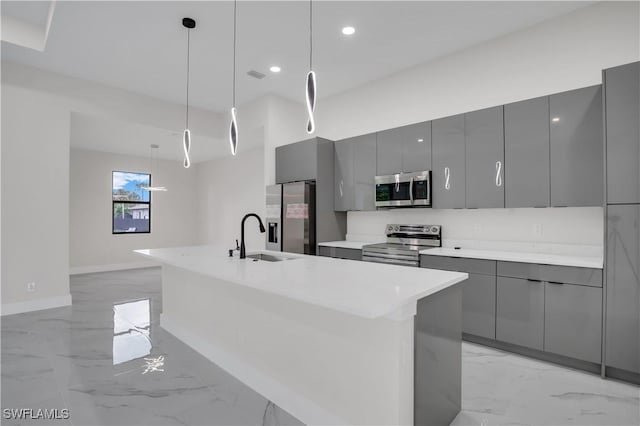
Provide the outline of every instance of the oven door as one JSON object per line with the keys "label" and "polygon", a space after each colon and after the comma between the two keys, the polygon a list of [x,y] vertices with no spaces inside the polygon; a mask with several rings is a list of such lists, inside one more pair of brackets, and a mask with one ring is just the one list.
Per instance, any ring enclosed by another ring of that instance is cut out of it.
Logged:
{"label": "oven door", "polygon": [[376,207],[395,207],[412,206],[412,185],[411,178],[400,174],[395,175],[385,176],[377,176],[375,179],[376,186],[375,203]]}

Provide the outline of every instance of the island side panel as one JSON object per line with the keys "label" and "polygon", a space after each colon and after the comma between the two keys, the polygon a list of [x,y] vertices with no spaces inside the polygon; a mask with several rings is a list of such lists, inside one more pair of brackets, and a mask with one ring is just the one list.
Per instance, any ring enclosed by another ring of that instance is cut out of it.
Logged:
{"label": "island side panel", "polygon": [[370,320],[315,306],[230,283],[163,264],[163,309],[161,325],[169,331],[252,388],[303,422],[310,424],[413,424],[413,387],[414,317],[399,321],[382,318]]}
{"label": "island side panel", "polygon": [[414,401],[415,409],[414,416],[416,425],[444,426],[450,424],[460,411],[461,407],[461,346],[462,332],[461,287],[458,283],[454,286],[418,301],[415,319],[415,356]]}

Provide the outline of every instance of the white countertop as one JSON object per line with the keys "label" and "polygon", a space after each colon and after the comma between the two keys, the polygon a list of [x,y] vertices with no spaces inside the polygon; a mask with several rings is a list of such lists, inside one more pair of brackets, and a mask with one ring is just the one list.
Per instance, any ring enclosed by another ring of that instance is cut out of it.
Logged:
{"label": "white countertop", "polygon": [[[550,245],[546,246],[538,244],[533,246],[539,251],[526,251],[527,247],[517,243],[508,242],[480,243],[479,247],[477,242],[464,240],[458,241],[446,240],[448,247],[421,249],[420,254],[440,256],[468,258],[517,262],[603,269],[603,256],[600,250],[591,247]],[[348,241],[332,241],[318,244],[324,246],[357,249],[361,249],[365,245],[372,244],[376,242]],[[461,249],[454,249],[453,245],[461,245]],[[564,250],[564,252],[557,252],[559,250]],[[557,253],[548,253],[554,251]]]}
{"label": "white countertop", "polygon": [[[365,245],[374,244],[377,242],[370,242],[348,241],[332,241],[330,242],[326,242],[318,243],[319,246],[323,246],[343,248],[354,249],[361,249]],[[383,243],[384,241],[378,241]]]}
{"label": "white countertop", "polygon": [[530,252],[508,251],[481,249],[473,249],[463,248],[459,249],[443,247],[421,250],[420,254],[440,256],[468,258],[505,261],[567,266],[603,269],[603,258],[599,256],[576,255],[560,254],[550,254]]}
{"label": "white countertop", "polygon": [[175,248],[136,250],[135,252],[160,262],[207,276],[318,306],[370,319],[385,317],[393,319],[403,319],[415,313],[416,301],[451,286],[468,278],[468,274],[453,272],[400,266],[267,251],[263,250],[259,252],[296,258],[278,262],[256,261],[252,259],[239,259],[237,252],[232,258],[228,257],[228,251],[225,247],[205,246],[191,246]]}

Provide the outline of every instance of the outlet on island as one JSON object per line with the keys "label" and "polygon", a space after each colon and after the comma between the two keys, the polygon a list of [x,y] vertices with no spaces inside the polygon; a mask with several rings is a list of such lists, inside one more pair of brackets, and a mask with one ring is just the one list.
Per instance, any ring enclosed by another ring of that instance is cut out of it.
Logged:
{"label": "outlet on island", "polygon": [[28,292],[35,292],[36,290],[36,283],[34,282],[28,282],[26,288]]}

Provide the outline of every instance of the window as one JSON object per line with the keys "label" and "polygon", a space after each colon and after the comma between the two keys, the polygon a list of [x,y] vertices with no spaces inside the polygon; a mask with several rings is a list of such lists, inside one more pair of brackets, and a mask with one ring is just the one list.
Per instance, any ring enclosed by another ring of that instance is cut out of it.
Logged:
{"label": "window", "polygon": [[112,234],[133,233],[150,233],[150,219],[151,213],[150,192],[142,188],[151,186],[151,175],[144,173],[124,172],[114,171],[112,175]]}

